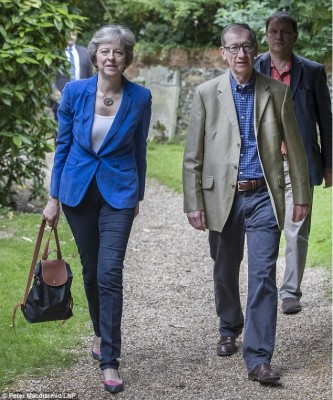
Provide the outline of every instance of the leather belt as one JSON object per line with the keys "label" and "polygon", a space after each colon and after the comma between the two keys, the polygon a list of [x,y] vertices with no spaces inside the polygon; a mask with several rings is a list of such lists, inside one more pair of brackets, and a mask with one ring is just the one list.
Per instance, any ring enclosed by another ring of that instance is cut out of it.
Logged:
{"label": "leather belt", "polygon": [[241,192],[254,190],[263,186],[266,186],[266,182],[264,178],[260,178],[262,179],[249,180],[243,181],[237,181],[237,187],[238,191],[242,191]]}

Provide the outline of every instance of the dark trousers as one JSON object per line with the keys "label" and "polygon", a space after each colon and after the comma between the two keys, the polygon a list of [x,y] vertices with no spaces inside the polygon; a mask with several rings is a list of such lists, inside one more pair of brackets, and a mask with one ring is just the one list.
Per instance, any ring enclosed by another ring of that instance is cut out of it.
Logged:
{"label": "dark trousers", "polygon": [[[277,309],[276,264],[279,249],[280,233],[266,186],[256,190],[245,192],[236,192],[234,202],[226,224],[222,232],[210,231],[209,236],[211,255],[214,261],[214,278],[216,310],[220,320],[220,335],[238,337],[244,328],[243,355],[249,373],[260,363],[270,363],[275,344]],[[239,285],[239,272],[244,253],[245,233],[247,238],[248,258],[248,291],[245,324],[240,300]]]}
{"label": "dark trousers", "polygon": [[77,207],[70,207],[63,204],[62,208],[74,236],[81,259],[84,286],[88,303],[89,311],[95,335],[101,337],[101,352],[103,360],[100,365],[102,370],[109,368],[118,368],[121,349],[121,327],[123,296],[123,263],[131,229],[134,217],[134,208],[128,209],[115,209],[105,202],[94,179],[82,201]]}

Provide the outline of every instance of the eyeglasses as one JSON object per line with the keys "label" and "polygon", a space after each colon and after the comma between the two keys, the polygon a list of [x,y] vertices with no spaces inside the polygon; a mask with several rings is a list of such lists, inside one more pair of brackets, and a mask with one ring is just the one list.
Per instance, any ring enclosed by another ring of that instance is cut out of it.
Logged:
{"label": "eyeglasses", "polygon": [[228,47],[224,46],[224,48],[228,50],[230,53],[234,54],[238,54],[239,50],[240,52],[241,47],[245,53],[249,53],[253,51],[254,49],[254,45],[250,43],[244,43],[246,44],[239,45],[235,44]]}

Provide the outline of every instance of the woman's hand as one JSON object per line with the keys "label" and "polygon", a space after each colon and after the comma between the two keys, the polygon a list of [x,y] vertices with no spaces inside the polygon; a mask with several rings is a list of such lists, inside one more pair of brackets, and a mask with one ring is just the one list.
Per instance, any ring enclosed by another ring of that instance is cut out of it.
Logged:
{"label": "woman's hand", "polygon": [[60,205],[58,199],[54,198],[50,196],[46,205],[43,211],[43,215],[44,217],[47,221],[50,227],[55,226],[53,227],[57,227],[58,222],[60,213]]}

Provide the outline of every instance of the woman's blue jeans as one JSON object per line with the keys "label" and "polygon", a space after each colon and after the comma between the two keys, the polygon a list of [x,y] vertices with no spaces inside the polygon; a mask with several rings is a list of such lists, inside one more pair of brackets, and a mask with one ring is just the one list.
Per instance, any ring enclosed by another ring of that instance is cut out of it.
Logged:
{"label": "woman's blue jeans", "polygon": [[101,349],[102,361],[100,365],[102,370],[109,368],[118,369],[121,350],[121,327],[123,296],[123,263],[134,217],[134,208],[126,209],[116,209],[107,204],[99,190],[95,179],[91,184],[83,200],[78,206],[72,207],[63,204],[62,208],[74,236],[81,260],[84,286],[88,303],[89,311],[95,335],[101,338]]}

